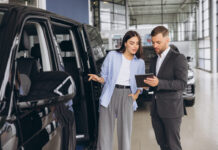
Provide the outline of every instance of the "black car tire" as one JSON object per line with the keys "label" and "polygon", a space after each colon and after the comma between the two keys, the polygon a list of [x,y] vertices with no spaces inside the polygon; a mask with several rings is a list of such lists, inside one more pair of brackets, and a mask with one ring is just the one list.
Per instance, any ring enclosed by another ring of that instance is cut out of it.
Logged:
{"label": "black car tire", "polygon": [[184,103],[185,107],[192,107],[193,106],[195,102],[195,98],[191,100],[184,100]]}

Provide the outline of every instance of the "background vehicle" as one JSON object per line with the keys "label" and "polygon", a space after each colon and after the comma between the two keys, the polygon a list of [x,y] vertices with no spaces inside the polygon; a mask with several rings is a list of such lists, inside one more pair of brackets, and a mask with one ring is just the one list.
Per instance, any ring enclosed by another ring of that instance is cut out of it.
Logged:
{"label": "background vehicle", "polygon": [[[100,85],[92,82],[88,82],[88,73],[99,73],[99,66],[105,55],[100,35],[95,28],[74,21],[40,9],[23,6],[0,4],[0,54],[1,58],[0,65],[1,70],[0,77],[0,127],[1,149],[47,149],[60,150],[70,142],[66,135],[70,133],[71,129],[75,127],[72,123],[74,119],[72,115],[63,103],[73,98],[73,105],[76,123],[76,137],[78,145],[86,145],[87,149],[94,149],[97,138],[97,125],[98,111],[97,113],[98,102],[97,102],[101,87]],[[25,96],[20,96],[20,83],[30,88],[28,89]],[[64,81],[64,86],[57,89],[62,81]],[[25,74],[24,76],[19,74]]]}
{"label": "background vehicle", "polygon": [[193,106],[195,102],[195,79],[194,72],[193,68],[192,68],[190,63],[193,61],[193,60],[194,59],[189,56],[187,56],[188,66],[188,80],[186,89],[183,93],[184,102],[185,106]]}
{"label": "background vehicle", "polygon": [[[183,97],[185,106],[193,106],[195,101],[195,82],[193,68],[192,70],[190,63],[188,69],[188,77],[187,86],[184,92],[183,93]],[[149,68],[151,59],[155,57],[156,55],[156,54],[152,46],[144,46],[143,49],[143,58],[145,62],[146,70],[147,74],[149,72]],[[148,91],[144,90],[142,94],[142,95],[139,96],[138,100],[137,100],[139,104],[144,101],[150,101],[153,93],[153,91]],[[187,60],[189,64],[191,61],[191,58],[189,57],[187,57]],[[170,45],[170,46],[174,47],[171,45]]]}

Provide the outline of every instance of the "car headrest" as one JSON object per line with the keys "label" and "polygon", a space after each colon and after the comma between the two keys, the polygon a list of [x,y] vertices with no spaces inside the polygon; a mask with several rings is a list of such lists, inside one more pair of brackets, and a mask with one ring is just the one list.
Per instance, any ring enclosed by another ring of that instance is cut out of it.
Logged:
{"label": "car headrest", "polygon": [[61,49],[61,51],[67,52],[71,52],[74,51],[72,43],[73,42],[69,40],[67,41],[63,41],[59,44]]}
{"label": "car headrest", "polygon": [[31,49],[31,56],[38,59],[39,58],[41,58],[40,46],[39,43],[38,43],[34,44],[34,45]]}
{"label": "car headrest", "polygon": [[19,51],[23,51],[30,50],[30,44],[29,37],[26,31],[24,29],[21,37],[21,41],[19,47]]}
{"label": "car headrest", "polygon": [[19,75],[20,77],[20,88],[19,89],[20,95],[25,96],[27,96],[30,90],[31,85],[31,81],[29,77],[25,74],[21,74]]}

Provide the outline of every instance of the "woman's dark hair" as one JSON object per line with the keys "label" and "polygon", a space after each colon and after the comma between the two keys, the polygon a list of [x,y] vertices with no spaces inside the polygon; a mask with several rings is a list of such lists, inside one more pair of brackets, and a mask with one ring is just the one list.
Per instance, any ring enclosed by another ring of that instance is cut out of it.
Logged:
{"label": "woman's dark hair", "polygon": [[124,53],[126,49],[125,47],[125,43],[131,38],[136,36],[138,38],[139,42],[139,48],[135,55],[136,55],[137,58],[141,58],[142,54],[142,50],[141,39],[138,33],[135,31],[129,30],[131,31],[129,31],[124,35],[120,49],[116,50],[119,51],[117,52]]}

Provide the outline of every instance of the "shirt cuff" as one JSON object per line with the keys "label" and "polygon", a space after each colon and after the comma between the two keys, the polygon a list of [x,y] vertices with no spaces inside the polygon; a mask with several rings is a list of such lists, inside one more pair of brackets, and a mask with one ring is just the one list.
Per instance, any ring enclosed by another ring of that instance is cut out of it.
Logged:
{"label": "shirt cuff", "polygon": [[138,107],[137,103],[136,102],[135,100],[133,103],[133,110],[136,111]]}

